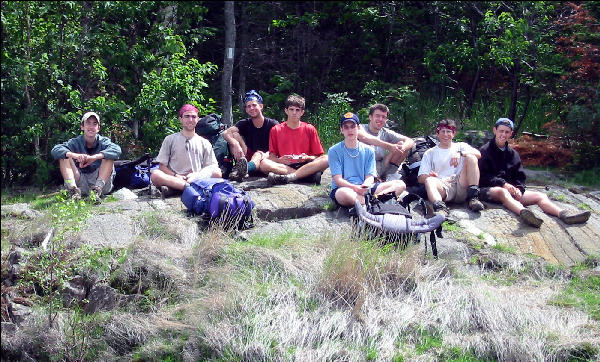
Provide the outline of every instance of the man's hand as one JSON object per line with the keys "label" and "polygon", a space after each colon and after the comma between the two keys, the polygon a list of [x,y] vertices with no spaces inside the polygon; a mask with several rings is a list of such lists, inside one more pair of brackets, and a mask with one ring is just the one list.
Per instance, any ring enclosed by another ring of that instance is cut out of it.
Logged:
{"label": "man's hand", "polygon": [[232,145],[232,152],[235,159],[238,159],[245,156],[242,148],[239,144],[239,143]]}
{"label": "man's hand", "polygon": [[351,188],[359,195],[363,196],[368,192],[369,188],[369,186],[365,185],[353,185]]}
{"label": "man's hand", "polygon": [[391,153],[398,151],[399,152],[403,152],[403,149],[401,144],[395,143],[397,144],[392,143],[388,143],[385,148]]}
{"label": "man's hand", "polygon": [[458,167],[458,164],[459,166],[461,156],[460,153],[456,152],[455,152],[450,159],[450,165],[453,167]]}
{"label": "man's hand", "polygon": [[502,186],[507,190],[508,190],[511,195],[515,200],[520,201],[522,194],[520,190],[511,184],[507,183],[506,183]]}
{"label": "man's hand", "polygon": [[432,169],[429,173],[429,176],[436,177],[438,177],[438,174],[434,171]]}
{"label": "man's hand", "polygon": [[84,168],[90,165],[97,160],[104,158],[102,154],[97,154],[92,156],[85,154],[76,153],[72,152],[68,152],[66,156],[78,162],[78,167],[80,168]]}

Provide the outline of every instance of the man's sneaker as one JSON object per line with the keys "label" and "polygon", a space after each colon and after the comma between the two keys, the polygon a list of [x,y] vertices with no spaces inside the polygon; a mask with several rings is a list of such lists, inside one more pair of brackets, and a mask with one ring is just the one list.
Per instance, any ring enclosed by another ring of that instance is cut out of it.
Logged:
{"label": "man's sneaker", "polygon": [[248,172],[248,162],[246,158],[245,157],[241,157],[241,158],[237,160],[229,177],[230,179],[234,181],[241,182]]}
{"label": "man's sneaker", "polygon": [[160,190],[162,199],[168,198],[174,196],[177,192],[176,190],[164,185],[160,187]]}
{"label": "man's sneaker", "polygon": [[434,214],[441,215],[445,217],[447,219],[449,215],[449,210],[446,204],[442,201],[435,201],[433,204],[433,208]]}
{"label": "man's sneaker", "polygon": [[321,184],[322,171],[321,173],[320,171],[313,174],[313,180],[314,184],[319,185]]}
{"label": "man's sneaker", "polygon": [[478,198],[474,197],[468,201],[468,208],[473,211],[478,212],[484,209],[484,205],[482,203]]}
{"label": "man's sneaker", "polygon": [[69,198],[69,199],[76,200],[80,200],[81,198],[81,190],[77,187],[73,187],[69,189],[68,188]]}
{"label": "man's sneaker", "polygon": [[267,179],[270,184],[287,184],[288,182],[288,180],[287,175],[284,175],[276,174],[272,172],[271,171],[268,175]]}
{"label": "man's sneaker", "polygon": [[95,205],[97,205],[101,204],[102,200],[101,199],[102,194],[102,190],[99,186],[95,185],[90,188],[90,192],[89,197]]}
{"label": "man's sneaker", "polygon": [[531,210],[525,208],[520,211],[519,215],[521,219],[522,220],[526,223],[534,227],[539,228],[543,222],[543,220],[535,215]]}
{"label": "man's sneaker", "polygon": [[573,224],[586,223],[589,218],[592,212],[588,211],[579,212],[571,210],[563,210],[559,213],[559,217],[564,223],[569,224]]}

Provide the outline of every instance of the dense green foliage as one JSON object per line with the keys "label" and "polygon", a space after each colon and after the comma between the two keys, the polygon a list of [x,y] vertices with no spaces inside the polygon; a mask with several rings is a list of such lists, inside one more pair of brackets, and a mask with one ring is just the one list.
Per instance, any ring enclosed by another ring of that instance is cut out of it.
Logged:
{"label": "dense green foliage", "polygon": [[[265,115],[283,120],[283,99],[293,91],[307,98],[307,119],[318,126],[325,147],[340,139],[336,124],[340,112],[350,108],[365,118],[368,105],[379,100],[389,105],[399,130],[411,136],[427,132],[440,117],[456,117],[465,128],[489,128],[491,121],[503,115],[514,119],[520,131],[550,132],[542,127],[548,123],[577,150],[575,162],[585,166],[600,165],[600,111],[598,103],[600,68],[597,61],[600,8],[597,2],[570,3],[564,2],[354,2],[235,2],[237,33],[234,74],[234,96],[238,99],[249,89],[259,89],[265,100]],[[79,133],[80,116],[89,109],[102,115],[102,134],[110,136],[125,150],[123,157],[130,158],[147,150],[156,153],[163,137],[178,128],[176,111],[185,101],[197,105],[202,113],[220,111],[220,71],[224,49],[223,2],[178,2],[4,1],[2,5],[2,184],[46,184],[57,177],[57,166],[48,154],[53,145]],[[244,116],[240,110],[234,110],[234,120]]]}

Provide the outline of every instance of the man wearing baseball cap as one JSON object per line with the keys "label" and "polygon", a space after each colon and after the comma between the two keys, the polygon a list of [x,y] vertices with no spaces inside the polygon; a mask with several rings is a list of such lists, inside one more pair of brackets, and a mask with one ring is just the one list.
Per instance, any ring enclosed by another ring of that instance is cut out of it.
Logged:
{"label": "man wearing baseball cap", "polygon": [[514,126],[512,120],[505,118],[499,118],[495,123],[493,128],[494,138],[480,148],[481,157],[479,161],[480,177],[480,197],[482,201],[501,203],[511,211],[518,215],[522,221],[538,229],[544,221],[531,210],[525,207],[529,205],[537,205],[546,213],[553,216],[558,216],[565,224],[585,223],[591,215],[590,211],[579,212],[562,208],[551,201],[545,193],[525,189],[526,176],[523,170],[519,154],[509,146],[508,141],[513,136]]}
{"label": "man wearing baseball cap", "polygon": [[365,195],[369,192],[375,195],[394,192],[397,197],[405,190],[406,186],[402,180],[393,180],[375,184],[376,170],[375,154],[374,149],[358,141],[359,125],[359,117],[351,111],[343,115],[340,120],[340,132],[344,135],[344,140],[331,147],[328,151],[329,166],[332,174],[332,190],[329,197],[338,205],[348,207],[354,206],[356,199],[363,205]]}
{"label": "man wearing baseball cap", "polygon": [[228,142],[230,150],[233,155],[236,162],[233,170],[229,177],[232,180],[240,182],[247,174],[259,171],[261,161],[268,157],[269,145],[269,134],[271,129],[279,123],[275,120],[263,116],[263,99],[257,91],[251,90],[245,94],[244,100],[245,110],[250,117],[242,120],[225,130],[223,134],[224,139]]}
{"label": "man wearing baseball cap", "polygon": [[121,156],[121,148],[110,140],[110,138],[99,135],[100,127],[100,118],[96,112],[88,112],[83,115],[80,127],[83,134],[68,141],[54,146],[51,152],[53,158],[59,160],[59,166],[61,174],[64,180],[64,184],[72,199],[80,199],[82,195],[90,195],[96,204],[100,203],[100,197],[112,190],[115,173],[114,162]]}

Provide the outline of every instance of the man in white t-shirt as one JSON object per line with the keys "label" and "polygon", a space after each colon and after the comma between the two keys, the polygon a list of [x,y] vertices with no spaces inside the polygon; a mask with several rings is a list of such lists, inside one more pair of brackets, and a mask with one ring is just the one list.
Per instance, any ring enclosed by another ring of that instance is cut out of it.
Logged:
{"label": "man in white t-shirt", "polygon": [[197,107],[186,103],[179,111],[179,119],[182,125],[182,131],[165,137],[156,160],[160,164],[158,169],[151,172],[151,181],[161,192],[163,198],[175,195],[183,190],[185,185],[196,179],[215,177],[222,177],[212,146],[208,140],[195,133],[195,127],[199,120]]}
{"label": "man in white t-shirt", "polygon": [[454,120],[444,119],[439,124],[436,131],[440,144],[426,151],[422,159],[417,180],[425,185],[429,201],[433,204],[434,211],[447,217],[449,212],[445,202],[461,203],[467,199],[469,210],[480,211],[485,208],[478,198],[479,194],[479,176],[478,159],[482,157],[478,150],[463,142],[453,143],[453,139],[456,134],[456,124]]}

